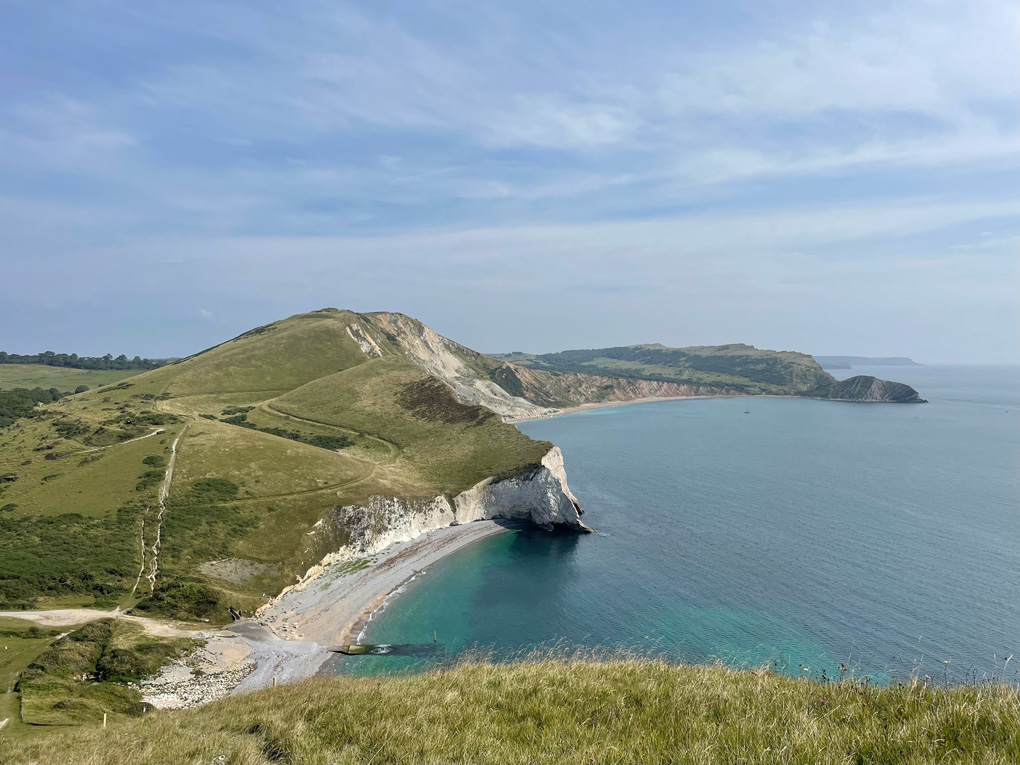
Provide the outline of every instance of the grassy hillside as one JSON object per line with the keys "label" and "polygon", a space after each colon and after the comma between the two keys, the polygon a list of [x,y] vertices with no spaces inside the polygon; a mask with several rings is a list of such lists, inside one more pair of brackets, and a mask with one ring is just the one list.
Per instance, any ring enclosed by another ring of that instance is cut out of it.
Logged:
{"label": "grassy hillside", "polygon": [[450,670],[385,680],[349,678],[313,681],[228,699],[191,711],[152,713],[141,720],[121,720],[105,731],[95,727],[22,743],[0,738],[0,761],[7,763],[88,763],[92,765],[226,762],[249,765],[276,763],[323,765],[330,763],[727,763],[1015,763],[1020,761],[1020,697],[1007,686],[936,688],[918,681],[881,689],[854,682],[826,684],[760,672],[671,665],[652,661],[506,663],[464,664]]}
{"label": "grassy hillside", "polygon": [[[460,404],[450,389],[410,361],[399,345],[365,316],[329,308],[280,320],[197,354],[125,380],[36,407],[0,431],[0,607],[91,605],[137,607],[182,618],[229,620],[227,606],[251,610],[299,576],[344,538],[342,528],[330,534],[310,533],[334,505],[362,504],[372,495],[419,497],[458,492],[490,475],[516,472],[540,460],[551,445],[532,441],[485,408]],[[222,578],[215,562],[238,557],[247,575]],[[172,463],[174,468],[163,506],[160,493]],[[161,545],[154,564],[153,548],[158,530]],[[155,565],[155,589],[147,577]]]}
{"label": "grassy hillside", "polygon": [[62,391],[73,391],[80,385],[95,387],[120,381],[139,374],[141,370],[93,370],[58,367],[41,364],[0,364],[0,390],[12,390],[18,388],[56,388]]}
{"label": "grassy hillside", "polygon": [[423,484],[437,487],[444,492],[453,492],[515,467],[539,462],[551,445],[530,440],[514,428],[504,425],[499,417],[486,408],[465,406],[459,403],[446,385],[396,357],[386,357],[372,360],[355,368],[317,380],[273,401],[269,406],[272,410],[318,423],[342,426],[392,444],[399,453],[393,467]]}

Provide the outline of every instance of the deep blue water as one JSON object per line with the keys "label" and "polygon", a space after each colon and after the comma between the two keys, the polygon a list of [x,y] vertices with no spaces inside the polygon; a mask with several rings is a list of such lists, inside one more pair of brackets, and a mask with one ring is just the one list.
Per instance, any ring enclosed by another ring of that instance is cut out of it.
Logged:
{"label": "deep blue water", "polygon": [[[1020,367],[930,367],[854,369],[845,375],[870,373],[912,384],[931,402],[926,405],[875,405],[783,399],[717,399],[662,402],[591,411],[519,425],[530,436],[555,442],[564,452],[569,480],[597,534],[576,537],[517,530],[489,538],[438,563],[391,600],[369,625],[364,643],[431,643],[434,629],[451,654],[479,645],[505,656],[538,643],[637,648],[692,662],[775,663],[788,671],[837,676],[840,663],[882,682],[914,671],[959,679],[1001,674],[1004,657],[1015,654],[1004,675],[1016,682],[1020,663]],[[406,656],[338,659],[339,672],[379,672],[408,667]]]}

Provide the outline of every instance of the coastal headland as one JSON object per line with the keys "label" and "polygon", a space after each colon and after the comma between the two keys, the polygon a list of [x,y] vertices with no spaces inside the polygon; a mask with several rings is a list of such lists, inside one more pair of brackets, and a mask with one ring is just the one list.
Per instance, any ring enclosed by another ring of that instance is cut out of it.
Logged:
{"label": "coastal headland", "polygon": [[[563,456],[554,444],[529,438],[510,423],[588,408],[673,399],[725,396],[791,396],[867,402],[920,402],[910,387],[865,376],[839,383],[806,354],[733,345],[676,349],[656,345],[532,355],[491,356],[472,351],[405,315],[322,309],[266,324],[204,351],[89,390],[15,398],[10,423],[0,431],[0,495],[4,532],[0,537],[0,606],[44,625],[59,603],[66,626],[112,619],[158,638],[161,623],[167,640],[204,639],[188,670],[179,659],[138,691],[154,705],[185,706],[234,690],[241,692],[308,676],[319,669],[330,647],[352,643],[381,601],[424,567],[510,522],[585,532],[581,505],[568,486]],[[34,718],[68,725],[101,713],[104,701],[96,694],[72,716],[56,695],[37,696],[28,707],[44,710]],[[81,666],[81,677],[101,672],[96,666]],[[82,690],[64,682],[68,694]]]}

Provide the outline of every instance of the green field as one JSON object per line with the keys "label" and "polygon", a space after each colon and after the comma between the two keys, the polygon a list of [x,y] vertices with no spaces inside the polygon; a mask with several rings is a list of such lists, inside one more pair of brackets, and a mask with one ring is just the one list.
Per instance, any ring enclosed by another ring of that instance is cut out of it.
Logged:
{"label": "green field", "polygon": [[12,390],[18,388],[55,388],[61,391],[74,391],[79,385],[86,385],[91,388],[120,381],[139,374],[141,370],[90,370],[51,366],[42,364],[0,364],[0,390]]}
{"label": "green field", "polygon": [[95,726],[34,741],[0,741],[0,760],[11,765],[79,762],[94,765],[227,762],[248,765],[358,763],[641,763],[814,765],[818,763],[957,763],[1014,764],[1020,760],[1020,695],[1004,684],[939,689],[917,681],[879,689],[859,682],[823,683],[759,672],[674,665],[652,661],[545,661],[537,663],[473,664],[401,678],[342,678],[312,681],[218,701],[193,711],[151,713],[143,720],[121,719],[105,731]]}

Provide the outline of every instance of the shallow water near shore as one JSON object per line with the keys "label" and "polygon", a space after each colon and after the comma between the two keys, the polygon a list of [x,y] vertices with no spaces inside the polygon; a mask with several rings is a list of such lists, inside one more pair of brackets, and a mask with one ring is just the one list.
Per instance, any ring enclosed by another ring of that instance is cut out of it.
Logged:
{"label": "shallow water near shore", "polygon": [[[608,648],[623,647],[691,662],[772,663],[790,673],[839,677],[840,666],[882,682],[914,672],[959,680],[1002,676],[1016,683],[1020,654],[1020,367],[921,367],[859,368],[836,376],[871,374],[911,384],[932,403],[925,405],[872,405],[785,399],[715,399],[660,402],[590,411],[520,424],[521,431],[562,447],[570,483],[586,510],[585,521],[598,532],[587,536],[553,535],[534,530],[511,531],[480,541],[438,562],[389,600],[364,631],[363,642],[404,644],[440,641],[451,656],[478,645],[501,657],[552,643]],[[376,674],[426,665],[421,657],[339,657],[329,665],[332,672]]]}

